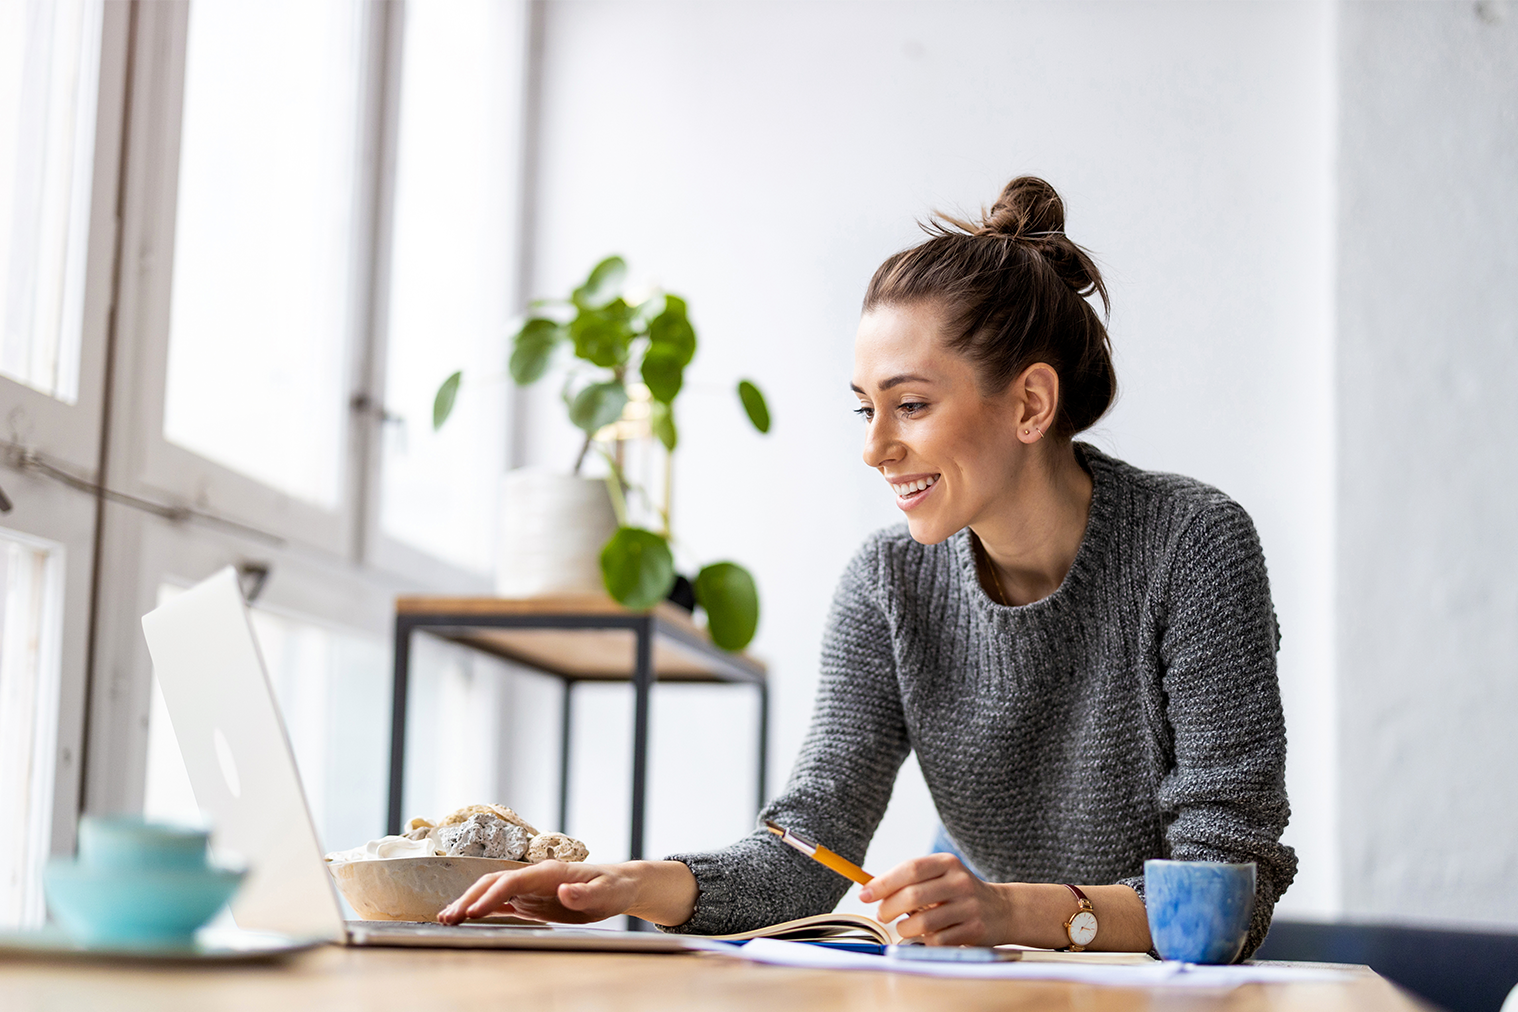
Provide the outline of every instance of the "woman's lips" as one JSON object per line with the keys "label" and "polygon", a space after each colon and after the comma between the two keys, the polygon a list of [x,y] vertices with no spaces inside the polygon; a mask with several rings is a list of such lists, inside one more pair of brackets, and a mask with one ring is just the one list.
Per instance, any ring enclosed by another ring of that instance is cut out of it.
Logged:
{"label": "woman's lips", "polygon": [[906,495],[899,495],[895,497],[897,506],[905,512],[918,508],[922,502],[934,493],[941,483],[941,478],[926,488]]}

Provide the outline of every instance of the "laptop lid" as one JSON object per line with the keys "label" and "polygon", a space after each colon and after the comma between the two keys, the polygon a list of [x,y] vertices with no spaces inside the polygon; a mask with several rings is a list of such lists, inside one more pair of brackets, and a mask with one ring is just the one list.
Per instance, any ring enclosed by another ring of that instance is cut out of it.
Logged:
{"label": "laptop lid", "polygon": [[171,722],[198,805],[211,815],[217,847],[243,855],[250,873],[230,905],[238,927],[341,940],[345,935],[341,909],[314,829],[293,755],[233,568],[228,567],[144,616],[142,625]]}

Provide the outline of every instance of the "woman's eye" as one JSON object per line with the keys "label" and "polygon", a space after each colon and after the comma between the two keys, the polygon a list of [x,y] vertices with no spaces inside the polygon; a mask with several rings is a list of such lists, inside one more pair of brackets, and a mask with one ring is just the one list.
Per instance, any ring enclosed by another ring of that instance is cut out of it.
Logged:
{"label": "woman's eye", "polygon": [[874,412],[872,408],[862,406],[854,410],[854,413],[867,421],[872,420]]}
{"label": "woman's eye", "polygon": [[909,416],[914,414],[921,409],[927,406],[921,402],[905,402],[899,406],[899,410]]}

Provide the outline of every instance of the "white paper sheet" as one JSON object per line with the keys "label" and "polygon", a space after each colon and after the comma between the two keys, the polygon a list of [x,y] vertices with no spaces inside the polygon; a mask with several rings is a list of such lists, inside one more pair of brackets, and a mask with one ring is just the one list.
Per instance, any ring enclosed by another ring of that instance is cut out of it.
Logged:
{"label": "white paper sheet", "polygon": [[774,939],[755,939],[738,948],[735,955],[755,962],[799,968],[885,971],[947,978],[1057,980],[1106,986],[1230,988],[1249,983],[1349,981],[1356,971],[1327,965],[1318,966],[1257,964],[1226,966],[1202,966],[1172,962],[1126,965],[1067,962],[1030,962],[970,963],[905,960]]}

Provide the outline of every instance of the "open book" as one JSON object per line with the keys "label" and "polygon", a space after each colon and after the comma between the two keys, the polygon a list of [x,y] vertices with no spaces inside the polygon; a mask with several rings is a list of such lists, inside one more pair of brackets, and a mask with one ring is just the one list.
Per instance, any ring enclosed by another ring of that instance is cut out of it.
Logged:
{"label": "open book", "polygon": [[[892,925],[884,924],[866,915],[850,913],[831,913],[797,919],[746,932],[709,937],[725,941],[746,941],[759,938],[769,938],[788,941],[856,943],[887,945],[899,944],[903,941]],[[1148,954],[1132,952],[1073,952],[1044,949],[1015,945],[1002,945],[999,949],[1016,953],[1016,958],[1023,961],[1056,962],[1079,962],[1109,964],[1144,964],[1154,962]]]}
{"label": "open book", "polygon": [[866,915],[849,913],[831,913],[797,919],[746,932],[710,937],[725,941],[746,941],[758,938],[772,938],[780,940],[813,942],[824,941],[865,943],[882,945],[899,944],[902,940],[893,927]]}

